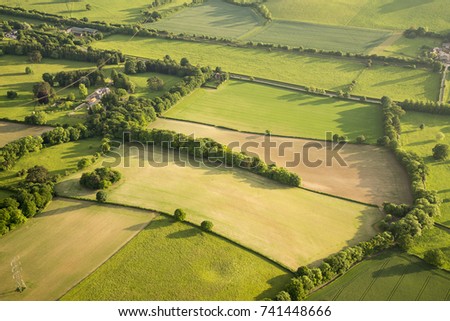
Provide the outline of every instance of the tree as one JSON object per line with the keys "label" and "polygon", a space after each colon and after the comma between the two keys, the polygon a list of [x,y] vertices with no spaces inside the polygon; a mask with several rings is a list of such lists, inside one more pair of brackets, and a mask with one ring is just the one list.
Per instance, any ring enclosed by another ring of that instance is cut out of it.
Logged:
{"label": "tree", "polygon": [[18,97],[18,93],[15,91],[7,91],[7,98],[10,99],[14,99]]}
{"label": "tree", "polygon": [[50,101],[50,99],[55,97],[55,92],[48,82],[42,82],[35,84],[33,87],[33,91],[34,95],[38,100],[39,104],[48,104]]}
{"label": "tree", "polygon": [[211,231],[214,225],[213,224],[211,221],[206,220],[202,222],[201,223],[201,228],[206,231]]}
{"label": "tree", "polygon": [[366,141],[366,137],[363,135],[361,135],[356,138],[356,143],[361,144],[365,143]]}
{"label": "tree", "polygon": [[90,159],[86,158],[83,158],[78,161],[77,166],[78,170],[81,170],[91,165],[92,163]]}
{"label": "tree", "polygon": [[424,256],[424,260],[428,263],[435,266],[440,267],[442,267],[446,262],[446,258],[442,250],[438,249],[433,249],[425,252]]}
{"label": "tree", "polygon": [[284,291],[282,291],[278,293],[275,297],[275,301],[291,301],[291,298],[288,292]]}
{"label": "tree", "polygon": [[189,60],[187,58],[183,57],[180,61],[180,65],[183,66],[188,66],[189,64]]}
{"label": "tree", "polygon": [[92,8],[91,4],[86,4],[85,8],[86,8],[87,11],[90,11]]}
{"label": "tree", "polygon": [[433,157],[437,160],[444,160],[448,158],[449,152],[449,145],[445,144],[436,144],[434,148],[432,149],[433,155]]}
{"label": "tree", "polygon": [[185,211],[184,211],[181,209],[176,209],[174,213],[174,216],[176,220],[180,221],[184,221],[186,219],[186,215]]}
{"label": "tree", "polygon": [[40,63],[42,60],[42,55],[39,50],[38,52],[36,49],[36,51],[32,51],[29,55],[29,61],[33,63]]}
{"label": "tree", "polygon": [[78,88],[79,88],[79,92],[80,96],[82,99],[86,98],[88,94],[88,90],[85,84],[81,83]]}
{"label": "tree", "polygon": [[147,86],[148,86],[150,90],[157,91],[162,90],[164,87],[164,81],[160,78],[155,76],[151,76],[151,77],[147,79]]}
{"label": "tree", "polygon": [[136,61],[133,59],[129,59],[125,62],[125,66],[124,70],[126,74],[136,74]]}
{"label": "tree", "polygon": [[50,85],[51,86],[53,87],[54,83],[54,78],[55,78],[52,74],[48,73],[44,73],[42,76],[42,78],[44,82],[48,82]]}
{"label": "tree", "polygon": [[47,121],[47,117],[45,112],[44,111],[40,111],[38,112],[34,112],[30,115],[25,117],[24,121],[28,124],[39,125],[45,125]]}
{"label": "tree", "polygon": [[31,74],[34,72],[32,70],[28,65],[25,69],[25,73],[27,74]]}
{"label": "tree", "polygon": [[105,203],[107,200],[107,193],[104,191],[100,191],[96,193],[96,199],[98,202]]}
{"label": "tree", "polygon": [[425,124],[423,123],[422,124],[421,123],[419,127],[422,131],[425,127]]}
{"label": "tree", "polygon": [[445,136],[442,132],[438,132],[436,135],[436,140],[440,141],[444,139],[445,137]]}
{"label": "tree", "polygon": [[75,101],[76,99],[76,97],[74,93],[72,92],[71,92],[67,95],[66,100],[71,101]]}
{"label": "tree", "polygon": [[47,169],[45,167],[36,165],[35,166],[27,170],[27,175],[25,179],[27,182],[36,183],[44,183],[48,181],[49,179],[49,173]]}

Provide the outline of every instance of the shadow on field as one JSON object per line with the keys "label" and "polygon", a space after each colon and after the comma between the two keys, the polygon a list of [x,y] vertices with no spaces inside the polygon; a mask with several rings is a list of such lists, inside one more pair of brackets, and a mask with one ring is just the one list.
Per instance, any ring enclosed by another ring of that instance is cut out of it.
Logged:
{"label": "shadow on field", "polygon": [[285,286],[289,281],[292,277],[292,275],[288,274],[284,274],[275,277],[267,281],[267,282],[270,286],[271,287],[260,294],[256,297],[255,298],[256,302],[267,298],[272,298],[279,292],[283,290]]}
{"label": "shadow on field", "polygon": [[168,235],[167,234],[167,238],[174,239],[181,239],[199,236],[202,235],[202,231],[197,228],[192,227],[192,228],[181,230]]}
{"label": "shadow on field", "polygon": [[384,5],[380,7],[378,11],[381,13],[386,14],[404,10],[406,10],[424,5],[428,3],[431,3],[435,0],[411,0],[407,1],[403,0],[392,0],[391,2]]}

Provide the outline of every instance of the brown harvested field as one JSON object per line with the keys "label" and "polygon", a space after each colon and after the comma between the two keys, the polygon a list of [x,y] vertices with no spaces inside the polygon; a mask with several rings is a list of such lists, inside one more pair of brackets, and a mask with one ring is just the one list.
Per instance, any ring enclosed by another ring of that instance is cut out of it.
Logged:
{"label": "brown harvested field", "polygon": [[[250,134],[213,127],[189,122],[166,119],[159,119],[150,126],[154,128],[171,130],[198,137],[208,137],[227,145],[238,141],[240,147],[245,143],[258,143],[257,147],[248,146],[247,152],[256,154],[268,163],[275,163],[279,166],[286,167],[291,171],[299,174],[302,179],[303,186],[310,189],[370,204],[380,205],[385,201],[401,203],[410,203],[412,199],[408,178],[405,171],[389,150],[376,146],[347,144],[338,153],[344,161],[344,165],[339,164],[334,158],[331,162],[332,166],[326,165],[327,155],[327,150],[325,142],[307,140],[303,139],[276,137],[271,137],[271,141],[279,146],[283,143],[292,143],[292,147],[284,148],[284,156],[280,148],[272,148],[270,151],[262,146],[265,136],[256,134]],[[306,144],[316,144],[309,149],[308,158],[311,163],[321,159],[324,163],[319,166],[309,166],[302,155]],[[287,164],[294,159],[294,154],[300,152],[301,162],[293,167]],[[332,154],[328,148],[328,156]]]}
{"label": "brown harvested field", "polygon": [[10,122],[0,121],[0,147],[4,146],[10,142],[26,136],[36,136],[41,134],[54,128],[51,127],[43,126],[35,126],[16,123]]}
{"label": "brown harvested field", "polygon": [[[98,205],[92,202],[62,199],[54,199],[44,213],[30,220],[20,228],[0,238],[0,300],[54,300],[60,297],[105,261],[147,225],[156,216],[152,212],[106,205]],[[22,294],[15,291],[15,284],[12,278],[10,263],[15,256],[20,256],[23,272],[23,277],[28,287]]]}

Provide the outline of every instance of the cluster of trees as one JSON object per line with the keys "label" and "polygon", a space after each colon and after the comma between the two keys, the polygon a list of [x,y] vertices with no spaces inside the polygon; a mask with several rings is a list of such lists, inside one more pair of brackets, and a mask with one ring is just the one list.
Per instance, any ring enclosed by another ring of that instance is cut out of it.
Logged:
{"label": "cluster of trees", "polygon": [[[53,185],[44,181],[44,183],[27,183],[21,184],[21,187],[10,197],[0,200],[0,235],[6,234],[9,231],[24,223],[27,219],[32,217],[44,209],[47,204],[52,200],[53,192]],[[35,169],[29,169],[27,179],[33,171]]]}
{"label": "cluster of trees", "polygon": [[152,91],[159,91],[163,89],[165,84],[163,80],[163,79],[160,78],[156,76],[152,76],[147,79],[147,84],[148,88]]}
{"label": "cluster of trees", "polygon": [[447,41],[450,40],[450,33],[445,34],[441,34],[436,32],[430,31],[426,28],[424,27],[420,27],[414,28],[412,27],[406,30],[405,30],[403,34],[407,38],[426,37],[432,38],[443,39],[443,41]]}
{"label": "cluster of trees", "polygon": [[111,74],[111,78],[115,87],[119,89],[123,89],[127,92],[130,93],[134,93],[136,88],[136,85],[130,79],[126,74],[120,72],[116,72],[116,70],[112,70]]}
{"label": "cluster of trees", "polygon": [[83,173],[80,179],[80,185],[81,185],[87,188],[96,190],[99,189],[107,189],[113,184],[117,182],[121,179],[121,173],[115,170],[105,167],[107,168],[98,168],[91,172],[87,173]]}
{"label": "cluster of trees", "polygon": [[208,138],[195,139],[189,136],[171,131],[155,129],[149,130],[144,129],[133,133],[134,137],[143,143],[152,142],[157,146],[165,146],[170,143],[171,148],[186,151],[188,155],[195,156],[197,160],[202,158],[210,162],[248,170],[254,173],[279,182],[285,185],[297,187],[301,185],[301,180],[298,175],[290,172],[283,168],[272,165],[268,165],[263,161],[257,157],[249,156],[239,152],[234,152],[226,146]]}
{"label": "cluster of trees", "polygon": [[18,93],[15,91],[10,90],[9,92],[8,90],[6,95],[8,99],[14,99],[18,97]]}
{"label": "cluster of trees", "polygon": [[37,125],[45,125],[47,121],[47,114],[43,111],[37,111],[39,112],[34,112],[30,115],[25,117],[24,122],[28,124]]}
{"label": "cluster of trees", "polygon": [[431,101],[416,101],[408,99],[407,99],[402,102],[398,104],[405,110],[415,111],[429,113],[433,114],[450,115],[450,104],[442,103]]}
{"label": "cluster of trees", "polygon": [[369,241],[362,242],[352,247],[347,248],[323,260],[319,267],[314,268],[310,268],[306,266],[299,267],[294,278],[292,278],[286,289],[278,294],[274,299],[278,301],[297,301],[305,299],[313,289],[326,283],[349,270],[353,265],[374,254],[391,247],[394,243],[394,239],[392,234],[388,232],[384,232],[377,235]]}
{"label": "cluster of trees", "polygon": [[223,0],[225,1],[232,4],[236,5],[241,6],[251,7],[257,10],[263,17],[269,21],[273,20],[272,19],[272,14],[270,11],[262,2],[264,2],[267,0]]}
{"label": "cluster of trees", "polygon": [[47,82],[43,81],[45,82],[36,83],[33,87],[32,91],[33,91],[34,96],[39,104],[48,104],[52,99],[56,98],[56,93],[52,86]]}
{"label": "cluster of trees", "polygon": [[64,71],[56,73],[57,74],[44,73],[42,77],[43,80],[53,86],[65,87],[73,84],[73,87],[77,87],[80,83],[85,85],[86,87],[97,86],[103,86],[105,83],[105,76],[101,70],[77,70],[73,71]]}

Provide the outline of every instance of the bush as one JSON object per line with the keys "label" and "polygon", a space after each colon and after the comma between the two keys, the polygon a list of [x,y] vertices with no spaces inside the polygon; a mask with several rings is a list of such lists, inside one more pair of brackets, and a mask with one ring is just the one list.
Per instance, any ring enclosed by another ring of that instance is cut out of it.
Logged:
{"label": "bush", "polygon": [[185,211],[184,211],[181,209],[176,209],[174,213],[174,216],[176,220],[180,221],[184,221],[186,219],[186,215]]}
{"label": "bush", "polygon": [[26,179],[24,179],[28,182],[35,183],[44,183],[48,181],[49,179],[49,173],[47,169],[45,167],[36,165],[35,166],[29,169],[28,168]]}
{"label": "bush", "polygon": [[14,99],[18,97],[18,93],[15,91],[7,91],[7,98],[10,99]]}
{"label": "bush", "polygon": [[39,125],[45,125],[47,121],[47,117],[45,112],[44,111],[40,111],[38,112],[37,112],[25,117],[24,121],[28,124]]}
{"label": "bush", "polygon": [[433,154],[433,158],[434,158],[437,160],[444,160],[448,158],[449,152],[449,145],[443,144],[437,144],[432,150]]}
{"label": "bush", "polygon": [[78,161],[77,166],[78,170],[81,170],[91,165],[92,163],[93,162],[89,159],[87,158],[83,158]]}
{"label": "bush", "polygon": [[205,231],[210,231],[212,230],[214,225],[213,224],[211,221],[206,220],[202,222],[201,223],[201,228]]}
{"label": "bush", "polygon": [[275,301],[291,301],[291,298],[288,292],[284,291],[282,291],[278,293],[275,298]]}
{"label": "bush", "polygon": [[96,199],[98,202],[105,203],[107,199],[107,193],[104,191],[100,191],[96,193]]}
{"label": "bush", "polygon": [[446,263],[446,259],[444,253],[439,249],[433,249],[425,252],[424,256],[424,260],[428,263],[435,266],[440,267],[441,267]]}
{"label": "bush", "polygon": [[365,143],[366,141],[366,137],[363,135],[361,135],[356,138],[356,143],[361,144]]}
{"label": "bush", "polygon": [[32,74],[33,72],[31,68],[27,66],[25,69],[25,73],[28,74]]}
{"label": "bush", "polygon": [[87,173],[83,173],[83,174],[80,180],[80,184],[85,187],[91,189],[106,189],[121,179],[121,174],[117,171],[110,168],[96,168],[93,172]]}

